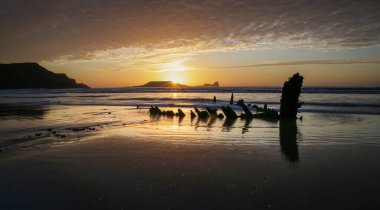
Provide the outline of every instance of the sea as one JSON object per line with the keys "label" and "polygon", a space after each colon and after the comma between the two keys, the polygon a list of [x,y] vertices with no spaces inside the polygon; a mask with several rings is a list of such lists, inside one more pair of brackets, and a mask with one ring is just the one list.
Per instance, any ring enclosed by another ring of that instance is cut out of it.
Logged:
{"label": "sea", "polygon": [[[217,108],[228,105],[232,94],[235,102],[241,99],[247,104],[262,106],[267,103],[268,108],[279,110],[281,95],[281,87],[211,87],[175,89],[169,88],[141,88],[128,87],[124,88],[59,89],[36,89],[0,90],[0,148],[9,149],[18,146],[33,145],[48,141],[59,142],[77,139],[97,132],[71,132],[75,131],[95,131],[106,130],[110,127],[134,127],[133,132],[126,132],[130,135],[140,135],[144,133],[148,135],[167,135],[166,131],[180,139],[181,135],[193,135],[196,129],[198,139],[210,139],[210,135],[224,143],[229,139],[237,139],[256,138],[265,143],[278,142],[278,132],[279,122],[273,122],[239,122],[230,123],[220,120],[195,123],[185,118],[178,122],[171,119],[152,119],[148,113],[148,107],[157,106],[167,110],[171,109],[175,111],[181,107],[189,117],[190,109],[210,107]],[[380,145],[379,132],[376,128],[380,119],[380,88],[346,87],[303,87],[300,99],[304,104],[299,110],[298,116],[302,116],[304,120],[298,122],[298,132],[303,125],[307,129],[320,128],[330,125],[341,125],[342,131],[338,129],[331,133],[327,133],[320,129],[318,135],[311,136],[308,142],[355,142],[356,140],[348,137],[361,135],[362,141],[371,144]],[[271,137],[266,136],[265,132],[260,136],[255,136],[258,130],[277,128],[277,132]],[[136,127],[144,125],[145,130],[136,133]],[[159,127],[160,132],[151,133],[155,126]],[[171,128],[180,126],[179,130],[173,131],[164,127]],[[232,106],[237,112],[241,112],[240,106]],[[203,127],[206,131],[202,137],[201,132]],[[216,102],[211,101],[215,95]]]}

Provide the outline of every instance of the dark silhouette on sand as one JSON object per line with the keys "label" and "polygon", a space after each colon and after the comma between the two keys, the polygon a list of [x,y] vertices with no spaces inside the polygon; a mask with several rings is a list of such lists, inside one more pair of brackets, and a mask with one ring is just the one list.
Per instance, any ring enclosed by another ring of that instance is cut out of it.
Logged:
{"label": "dark silhouette on sand", "polygon": [[281,101],[280,112],[280,117],[283,118],[290,118],[295,119],[299,108],[301,107],[303,103],[299,101],[299,98],[304,77],[297,73],[287,80],[284,84],[282,91]]}
{"label": "dark silhouette on sand", "polygon": [[229,106],[225,106],[227,107],[221,107],[221,108],[223,112],[227,119],[228,118],[234,119],[238,118],[238,116],[234,110]]}
{"label": "dark silhouette on sand", "polygon": [[66,74],[60,74],[52,72],[44,68],[36,63],[16,63],[12,64],[0,64],[0,89],[28,89],[41,88],[54,89],[77,88],[90,88],[86,85],[81,83],[77,83],[74,79],[69,78]]}
{"label": "dark silhouette on sand", "polygon": [[234,100],[234,97],[233,93],[231,94],[230,103],[228,104],[232,105]]}
{"label": "dark silhouette on sand", "polygon": [[[228,121],[227,119],[234,119],[238,118],[247,119],[258,118],[271,121],[276,121],[276,122],[280,119],[297,119],[298,108],[304,103],[299,101],[299,98],[304,77],[297,73],[296,73],[285,82],[282,91],[280,111],[280,116],[277,110],[269,108],[266,103],[262,108],[256,105],[251,106],[251,104],[245,105],[244,99],[240,99],[236,104],[242,108],[243,112],[239,115],[235,112],[231,105],[235,104],[234,103],[234,95],[232,92],[229,105],[223,106],[221,108],[223,114],[217,113],[218,109],[206,107],[206,110],[200,110],[196,107],[194,108],[195,112],[191,110],[190,111],[191,120],[196,117],[203,120],[207,119],[210,117],[222,118],[227,117],[226,122]],[[179,109],[177,114],[172,111],[163,111],[156,107],[151,107],[149,110],[150,114],[154,114],[169,116],[185,116],[185,114]],[[164,87],[176,84],[170,81],[158,81],[146,83],[146,87],[159,85]],[[251,108],[256,108],[256,113],[252,113]],[[216,98],[214,95],[213,101],[215,104]],[[302,116],[300,119],[302,120]]]}

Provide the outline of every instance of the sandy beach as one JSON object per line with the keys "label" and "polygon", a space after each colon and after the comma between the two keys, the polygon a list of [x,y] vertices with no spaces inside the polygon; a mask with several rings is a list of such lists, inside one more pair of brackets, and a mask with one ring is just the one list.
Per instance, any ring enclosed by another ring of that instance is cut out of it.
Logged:
{"label": "sandy beach", "polygon": [[298,145],[300,161],[293,162],[286,159],[280,145],[254,144],[250,145],[228,144],[191,144],[192,137],[183,137],[182,142],[170,141],[162,141],[158,138],[136,137],[132,138],[116,134],[105,137],[92,137],[91,139],[70,144],[56,144],[26,151],[0,154],[0,188],[1,206],[5,209],[249,209],[253,208],[266,209],[374,209],[378,206],[379,184],[378,179],[380,172],[377,162],[380,157],[378,146],[364,145]]}

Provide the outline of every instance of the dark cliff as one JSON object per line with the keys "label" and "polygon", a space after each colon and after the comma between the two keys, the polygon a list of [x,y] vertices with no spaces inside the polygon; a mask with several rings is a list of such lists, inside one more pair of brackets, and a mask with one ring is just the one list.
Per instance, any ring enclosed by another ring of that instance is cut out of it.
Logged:
{"label": "dark cliff", "polygon": [[69,78],[66,74],[60,74],[52,72],[44,68],[36,63],[16,63],[12,64],[0,64],[0,89],[20,89],[41,88],[52,89],[75,88],[90,88],[86,85],[81,83],[77,83],[74,79]]}

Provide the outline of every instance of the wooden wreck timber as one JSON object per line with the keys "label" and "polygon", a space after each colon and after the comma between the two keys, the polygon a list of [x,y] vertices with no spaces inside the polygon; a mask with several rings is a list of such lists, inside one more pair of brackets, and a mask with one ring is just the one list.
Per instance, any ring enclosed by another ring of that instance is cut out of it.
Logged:
{"label": "wooden wreck timber", "polygon": [[185,117],[186,116],[184,112],[180,109],[178,109],[178,113],[176,115],[180,117]]}
{"label": "wooden wreck timber", "polygon": [[238,102],[236,104],[236,105],[241,106],[244,104],[244,100],[242,99],[238,100]]}
{"label": "wooden wreck timber", "polygon": [[304,103],[299,101],[299,98],[304,77],[302,76],[298,73],[296,73],[285,82],[282,91],[281,101],[280,112],[280,117],[283,118],[289,118],[296,119],[296,116],[298,112],[298,107],[299,109],[302,105]]}
{"label": "wooden wreck timber", "polygon": [[299,98],[304,77],[297,73],[287,80],[284,84],[282,91],[280,110],[280,116],[276,110],[268,108],[266,103],[262,108],[256,105],[252,105],[256,110],[256,114],[252,114],[248,107],[244,103],[242,99],[238,101],[237,105],[241,106],[244,112],[244,114],[240,117],[251,118],[257,118],[273,120],[277,120],[281,118],[284,119],[284,118],[295,119],[298,112],[298,107],[299,109],[302,105],[304,103],[299,101]]}
{"label": "wooden wreck timber", "polygon": [[272,120],[279,120],[280,117],[277,111],[273,109],[267,109],[266,111],[260,112],[257,113],[252,116],[255,118],[265,119]]}
{"label": "wooden wreck timber", "polygon": [[248,106],[243,103],[241,106],[244,112],[245,116],[249,118],[253,118],[254,116],[250,110],[249,110]]}
{"label": "wooden wreck timber", "polygon": [[190,115],[192,119],[196,117],[196,115],[191,109],[190,111]]}
{"label": "wooden wreck timber", "polygon": [[234,100],[234,94],[232,92],[230,100],[230,105],[232,105]]}
{"label": "wooden wreck timber", "polygon": [[213,116],[212,115],[216,116],[217,114],[217,109],[208,108],[207,106],[206,110],[209,114],[209,115]]}
{"label": "wooden wreck timber", "polygon": [[194,108],[196,113],[197,113],[198,117],[201,118],[206,118],[210,116],[208,112],[206,111],[201,111],[197,108]]}
{"label": "wooden wreck timber", "polygon": [[184,112],[180,109],[178,109],[178,113],[175,113],[171,110],[162,110],[157,107],[158,106],[154,107],[152,106],[149,110],[150,115],[157,115],[171,117],[176,116],[183,117],[185,116]]}
{"label": "wooden wreck timber", "polygon": [[[298,73],[296,73],[287,81],[284,84],[282,91],[280,110],[280,116],[277,110],[269,108],[266,103],[262,108],[256,105],[245,105],[244,100],[240,99],[237,103],[238,106],[242,107],[244,113],[239,116],[236,113],[229,105],[221,107],[223,114],[217,112],[217,108],[213,108],[207,107],[205,111],[201,111],[197,108],[194,107],[195,113],[190,109],[190,115],[192,119],[197,116],[201,119],[206,119],[211,116],[212,117],[224,118],[224,116],[228,119],[235,119],[239,117],[243,118],[247,119],[258,118],[262,119],[269,120],[290,119],[296,119],[297,112],[303,103],[299,101],[299,98],[303,81],[303,77]],[[149,111],[151,115],[162,115],[170,117],[176,116],[183,117],[185,116],[184,112],[180,109],[178,109],[178,113],[174,113],[172,110],[166,111],[162,110],[157,107],[151,107]],[[230,104],[233,104],[234,97],[233,92],[231,95]],[[255,108],[256,113],[251,112],[250,108]],[[213,101],[217,101],[215,95]]]}
{"label": "wooden wreck timber", "polygon": [[238,117],[235,111],[229,106],[224,106],[226,107],[221,107],[221,108],[223,112],[227,119],[228,118],[238,118]]}
{"label": "wooden wreck timber", "polygon": [[216,109],[208,108],[207,106],[206,110],[209,114],[210,116],[215,118],[216,117],[221,119],[224,118],[224,115],[221,113],[218,114],[217,111],[219,109],[215,108]]}
{"label": "wooden wreck timber", "polygon": [[155,107],[151,106],[153,107],[149,108],[149,113],[152,115],[161,115],[162,113],[162,112],[157,106]]}

